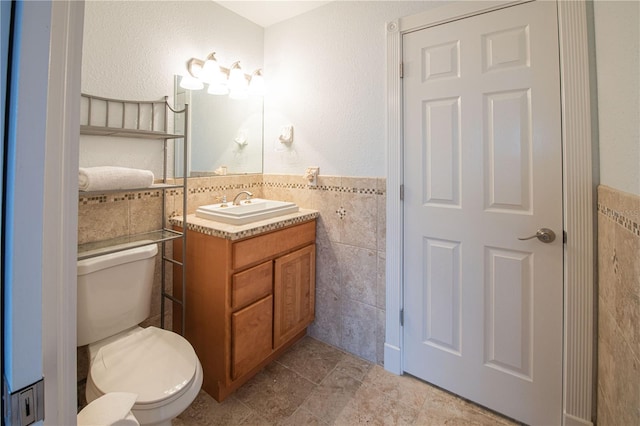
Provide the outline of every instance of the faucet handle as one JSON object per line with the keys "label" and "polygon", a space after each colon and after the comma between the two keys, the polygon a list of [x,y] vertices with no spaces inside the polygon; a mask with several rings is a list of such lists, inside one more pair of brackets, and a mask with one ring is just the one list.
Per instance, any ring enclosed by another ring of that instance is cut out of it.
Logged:
{"label": "faucet handle", "polygon": [[216,201],[218,201],[222,203],[227,203],[227,199],[226,195],[224,195],[220,197],[216,197]]}

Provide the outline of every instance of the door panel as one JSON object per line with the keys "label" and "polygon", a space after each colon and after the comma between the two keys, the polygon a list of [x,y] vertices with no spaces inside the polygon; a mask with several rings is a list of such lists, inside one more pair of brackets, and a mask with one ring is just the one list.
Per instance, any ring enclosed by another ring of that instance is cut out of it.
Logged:
{"label": "door panel", "polygon": [[486,365],[531,380],[533,342],[531,307],[533,300],[533,262],[532,253],[485,247],[485,338],[484,344]]}
{"label": "door panel", "polygon": [[531,185],[531,124],[530,90],[514,90],[484,95],[484,108],[485,114],[483,126],[485,130],[484,144],[485,170],[484,176],[485,188],[485,208],[496,211],[507,210],[514,212],[531,213],[532,198]]}
{"label": "door panel", "polygon": [[529,236],[544,226],[562,235],[562,174],[559,73],[556,10],[555,2],[532,2],[403,35],[404,147],[404,370],[471,400],[529,424],[560,424],[562,411],[562,238],[546,245],[536,239],[522,241],[517,238]]}
{"label": "door panel", "polygon": [[460,145],[460,97],[423,102],[423,121],[426,126],[423,174],[424,204],[460,207],[460,186],[461,182]]}
{"label": "door panel", "polygon": [[432,346],[459,355],[461,346],[461,320],[462,314],[461,310],[460,250],[459,242],[425,238],[423,250],[424,256],[423,264],[425,268],[423,274],[426,293],[423,299],[424,304],[423,309],[425,316],[423,335],[423,341]]}

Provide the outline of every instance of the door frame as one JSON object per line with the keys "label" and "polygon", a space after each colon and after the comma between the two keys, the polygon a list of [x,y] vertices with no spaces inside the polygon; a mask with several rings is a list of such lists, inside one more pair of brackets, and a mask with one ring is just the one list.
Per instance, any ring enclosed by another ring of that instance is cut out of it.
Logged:
{"label": "door frame", "polygon": [[[593,149],[591,121],[592,117],[591,98],[593,92],[590,82],[591,68],[588,39],[590,13],[586,0],[572,1],[557,1],[559,38],[563,169],[563,221],[567,239],[564,246],[563,381],[563,425],[591,425],[594,411],[594,304],[596,256],[594,246],[594,193],[596,184],[592,160]],[[461,2],[446,5],[387,23],[387,78],[386,82],[387,112],[387,147],[386,266],[386,331],[384,351],[385,369],[396,374],[403,374],[403,329],[401,323],[403,302],[403,205],[399,188],[403,183],[403,107],[401,70],[403,34],[531,1],[530,0],[511,1]]]}
{"label": "door frame", "polygon": [[47,108],[43,203],[46,214],[43,219],[42,288],[42,336],[45,412],[44,425],[75,424],[77,413],[76,307],[78,203],[78,177],[81,79],[84,18],[84,0],[51,2],[50,39],[50,52],[48,74]]}

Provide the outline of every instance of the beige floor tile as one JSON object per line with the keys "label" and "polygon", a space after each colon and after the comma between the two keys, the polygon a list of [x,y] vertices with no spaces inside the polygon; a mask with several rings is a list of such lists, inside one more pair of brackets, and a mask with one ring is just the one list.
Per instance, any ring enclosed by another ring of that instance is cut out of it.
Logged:
{"label": "beige floor tile", "polygon": [[371,362],[355,356],[349,354],[345,354],[345,355],[336,366],[336,370],[341,371],[349,375],[355,379],[359,381],[363,381],[373,366]]}
{"label": "beige floor tile", "polygon": [[266,367],[252,379],[235,392],[233,396],[257,412],[268,421],[278,422],[292,415],[313,390],[314,384],[291,370],[278,363],[272,363]]}
{"label": "beige floor tile", "polygon": [[345,371],[336,368],[316,387],[303,404],[302,407],[317,417],[328,423],[332,423],[344,408],[354,396],[362,383],[354,378]]}
{"label": "beige floor tile", "polygon": [[[311,426],[398,425],[433,426],[437,425],[464,426],[516,425],[509,420],[408,375],[397,376],[387,372],[381,367],[332,347],[307,336],[281,358],[267,367],[221,404],[202,391],[192,405],[173,422],[173,426],[219,425],[232,426],[290,426],[307,425]],[[320,382],[314,383],[302,375],[314,377]]]}
{"label": "beige floor tile", "polygon": [[429,394],[430,386],[408,375],[398,376],[387,371],[379,365],[375,365],[368,374],[364,381],[364,386],[370,386],[382,392],[391,399],[397,401],[401,401],[405,405],[413,408],[417,410],[421,408]]}
{"label": "beige floor tile", "polygon": [[414,423],[416,426],[447,425],[492,426],[503,426],[516,424],[505,418],[456,396],[432,386],[428,386],[426,390],[427,395],[424,403]]}
{"label": "beige floor tile", "polygon": [[309,337],[305,337],[297,343],[276,361],[305,378],[316,384],[320,383],[335,367],[342,359],[345,355],[343,352],[331,346]]}
{"label": "beige floor tile", "polygon": [[190,407],[171,423],[174,426],[206,426],[241,424],[241,422],[250,416],[252,412],[249,408],[233,397],[229,398],[221,403],[219,403],[203,391],[201,391]]}
{"label": "beige floor tile", "polygon": [[423,405],[414,423],[416,426],[421,425],[427,426],[436,425],[453,425],[462,424],[464,420],[463,413],[461,409],[462,405],[460,400],[443,392],[434,389],[430,389]]}
{"label": "beige floor tile", "polygon": [[412,425],[417,414],[418,410],[412,407],[404,405],[397,400],[370,386],[362,386],[358,390],[355,395],[348,403],[333,424],[339,426],[358,425]]}
{"label": "beige floor tile", "polygon": [[462,410],[463,418],[468,420],[470,424],[484,426],[498,426],[517,425],[519,424],[506,418],[497,415],[489,411],[475,408],[472,404],[466,403],[467,408]]}
{"label": "beige floor tile", "polygon": [[295,411],[293,415],[277,423],[278,426],[323,426],[327,425],[327,423],[314,415],[312,413],[301,407]]}
{"label": "beige floor tile", "polygon": [[[252,414],[237,425],[240,426],[273,426],[276,424],[265,419],[258,414],[252,411]],[[176,424],[171,426],[177,426]],[[231,426],[233,425],[228,425]]]}

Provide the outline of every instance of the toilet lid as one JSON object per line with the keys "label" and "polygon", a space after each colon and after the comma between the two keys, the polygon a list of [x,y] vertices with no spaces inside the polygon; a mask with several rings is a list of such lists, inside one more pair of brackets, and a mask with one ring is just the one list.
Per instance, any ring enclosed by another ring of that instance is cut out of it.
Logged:
{"label": "toilet lid", "polygon": [[136,404],[151,404],[169,398],[175,398],[185,391],[194,377],[198,360],[192,347],[181,335],[154,327],[149,327],[138,332],[106,345],[99,350],[91,366],[91,375],[93,382],[101,392],[131,392],[139,395]]}

